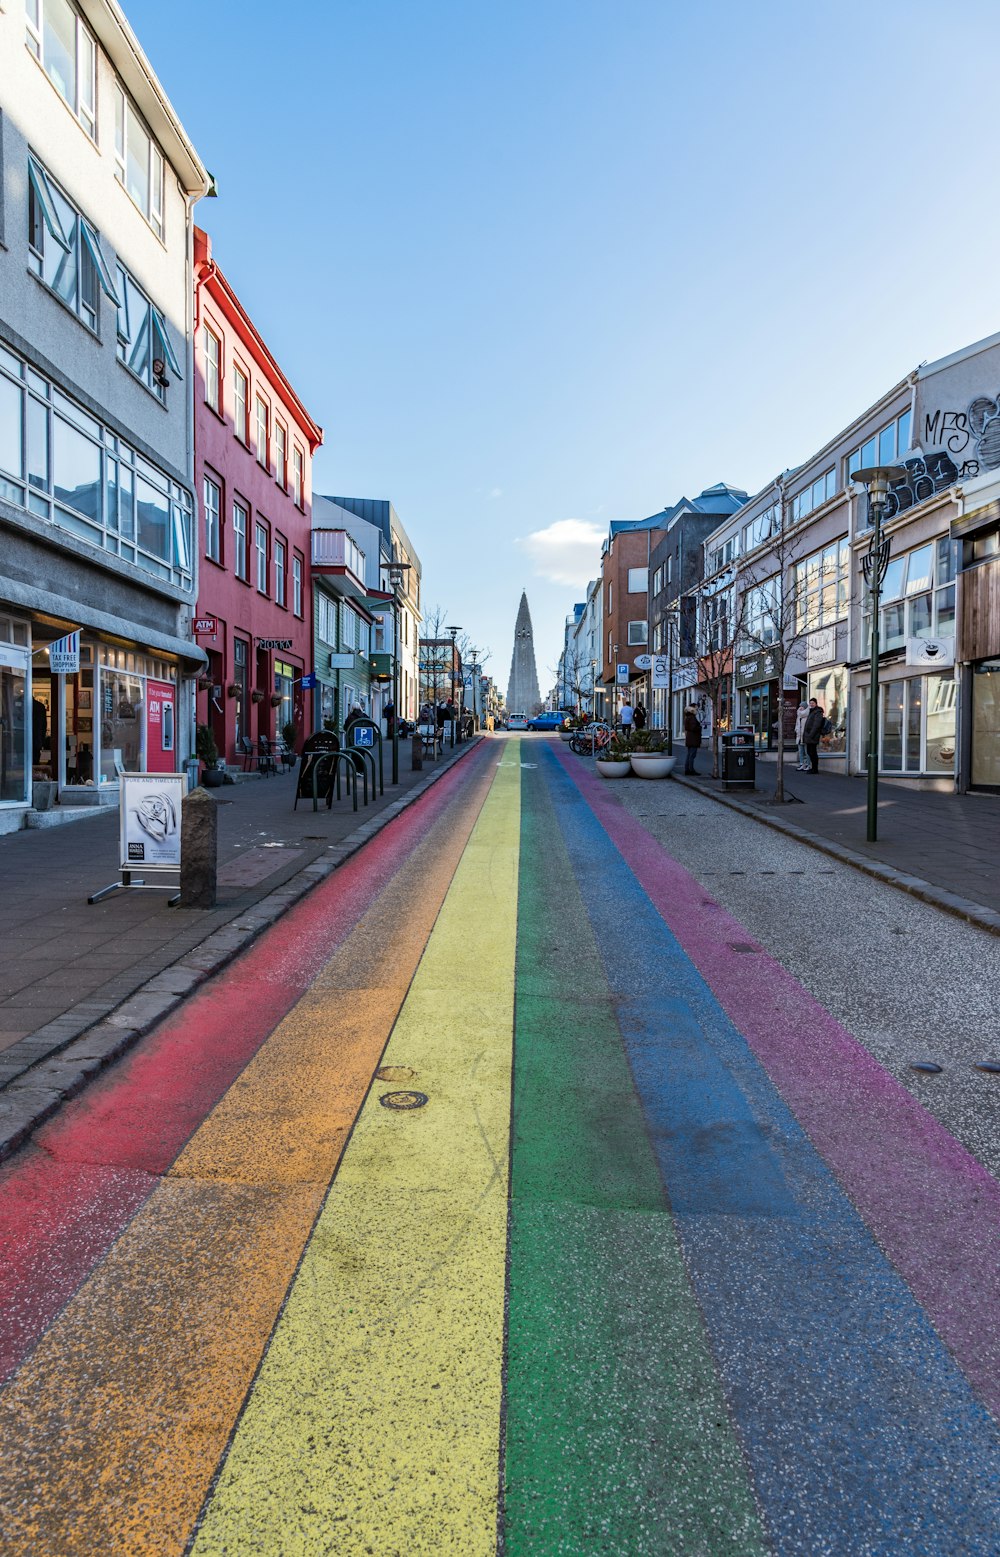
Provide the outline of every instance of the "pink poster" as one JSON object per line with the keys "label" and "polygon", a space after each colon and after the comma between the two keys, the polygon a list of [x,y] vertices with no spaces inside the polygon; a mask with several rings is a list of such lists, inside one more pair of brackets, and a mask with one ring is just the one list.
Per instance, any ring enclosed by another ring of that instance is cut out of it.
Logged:
{"label": "pink poster", "polygon": [[176,772],[175,731],[175,706],[176,690],[173,684],[150,680],[146,683],[147,741],[146,771],[155,773]]}

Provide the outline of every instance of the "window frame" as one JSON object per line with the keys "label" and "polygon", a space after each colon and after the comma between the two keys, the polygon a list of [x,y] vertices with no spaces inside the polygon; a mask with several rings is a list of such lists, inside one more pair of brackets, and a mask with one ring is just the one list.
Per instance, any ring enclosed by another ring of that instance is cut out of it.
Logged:
{"label": "window frame", "polygon": [[274,599],[276,604],[287,610],[288,543],[285,538],[276,534],[274,538],[273,546]]}
{"label": "window frame", "polygon": [[276,416],[274,420],[275,480],[281,489],[287,491],[288,483],[288,430],[284,423]]}
{"label": "window frame", "polygon": [[[25,7],[26,46],[66,106],[93,142],[97,144],[97,42],[76,5],[70,0],[55,0],[56,4],[62,3],[75,20],[74,49],[74,102],[70,101],[53,76],[45,58],[45,7],[54,0],[34,0],[38,19],[31,17],[30,1]],[[89,104],[84,102],[81,87],[81,37],[89,43],[90,59],[89,82],[90,94]]]}
{"label": "window frame", "polygon": [[255,531],[254,536],[256,564],[256,586],[257,592],[265,596],[269,596],[269,534],[266,522],[258,518],[255,522]]}
{"label": "window frame", "polygon": [[[270,443],[271,407],[266,397],[258,390],[255,394],[256,456],[258,462],[266,472],[270,470]],[[263,430],[262,427],[262,410],[263,412]]]}
{"label": "window frame", "polygon": [[[648,644],[648,619],[636,619],[627,621],[627,647],[639,647]],[[641,629],[641,635],[633,632],[633,629]]]}
{"label": "window frame", "polygon": [[[204,554],[206,558],[219,566],[223,566],[222,541],[222,511],[223,493],[222,482],[203,472],[203,511],[205,518],[204,530],[205,536]],[[214,510],[208,500],[208,487],[214,488],[217,498]],[[210,524],[209,516],[214,512],[214,524]],[[211,543],[214,534],[214,551]]]}
{"label": "window frame", "polygon": [[[28,268],[45,287],[96,336],[100,338],[100,295],[102,291],[118,308],[121,304],[96,228],[34,153],[28,151],[28,197],[26,219],[29,257]],[[60,273],[47,278],[47,247],[50,242],[73,260],[73,296],[56,284]],[[72,212],[75,219],[68,234],[59,201]]]}
{"label": "window frame", "polygon": [[[205,320],[203,324],[203,337],[205,372],[205,389],[204,402],[218,415],[222,415],[222,385],[223,365],[222,340]],[[208,342],[213,341],[218,349],[214,365],[215,394],[213,398],[209,393],[209,369],[211,365]]]}
{"label": "window frame", "polygon": [[304,602],[303,580],[304,568],[304,556],[300,553],[293,550],[292,561],[293,607],[293,614],[299,619],[303,618]]}
{"label": "window frame", "polygon": [[[178,357],[169,338],[164,315],[133,275],[119,260],[116,269],[123,300],[119,303],[117,325],[117,353],[119,362],[164,404],[168,383],[160,382],[154,371],[154,364],[158,359],[164,363],[164,378],[168,368],[178,382],[183,382],[183,374]],[[147,371],[141,374],[130,359],[125,347],[133,344],[133,358],[144,331],[148,333]],[[145,307],[145,320],[135,331],[131,313],[130,288],[138,294]],[[124,331],[122,325],[123,314],[125,320]]]}
{"label": "window frame", "polygon": [[234,495],[231,507],[233,538],[233,576],[246,584],[250,584],[249,567],[248,534],[251,510],[250,505],[238,496]]}
{"label": "window frame", "polygon": [[[118,182],[157,237],[165,243],[165,210],[166,167],[164,156],[157,142],[120,81],[116,79],[114,147],[115,175]],[[129,159],[129,118],[130,112],[147,145],[145,174],[147,190],[146,205],[141,202],[130,187],[128,175]]]}
{"label": "window frame", "polygon": [[[245,447],[249,448],[249,407],[250,381],[249,374],[235,361],[233,367],[233,390],[234,396],[233,421],[235,436]],[[239,417],[242,404],[242,429],[241,431]],[[240,388],[241,380],[243,390],[241,399]]]}
{"label": "window frame", "polygon": [[304,510],[304,454],[300,445],[293,441],[292,458],[292,493],[293,501],[299,509]]}

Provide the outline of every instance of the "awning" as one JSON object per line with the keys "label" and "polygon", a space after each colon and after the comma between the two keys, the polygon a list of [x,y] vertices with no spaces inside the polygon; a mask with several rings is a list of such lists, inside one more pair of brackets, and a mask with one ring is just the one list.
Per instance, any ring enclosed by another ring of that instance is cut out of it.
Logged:
{"label": "awning", "polygon": [[0,593],[4,601],[32,613],[44,614],[72,627],[78,626],[177,657],[194,671],[208,665],[208,656],[202,648],[187,638],[166,634],[140,624],[129,623],[117,616],[96,609],[84,602],[74,600],[36,586],[5,578],[0,586]]}

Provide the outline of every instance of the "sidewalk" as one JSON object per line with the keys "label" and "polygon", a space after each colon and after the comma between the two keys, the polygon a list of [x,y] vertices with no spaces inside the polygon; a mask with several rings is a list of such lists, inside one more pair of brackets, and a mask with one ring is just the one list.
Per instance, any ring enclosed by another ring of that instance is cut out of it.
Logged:
{"label": "sidewalk", "polygon": [[[871,845],[866,841],[867,785],[865,777],[848,777],[822,770],[816,775],[797,773],[792,754],[784,769],[785,806],[775,802],[777,764],[773,759],[757,757],[755,791],[723,790],[722,782],[698,773],[692,780],[675,772],[674,777],[742,812],[989,930],[1000,934],[1000,796],[954,794],[908,787],[886,779],[879,779],[878,840]],[[710,766],[710,753],[703,749],[697,761],[702,769]]]}
{"label": "sidewalk", "polygon": [[0,908],[0,1159],[92,1073],[127,1048],[195,987],[238,953],[267,926],[479,743],[473,740],[424,763],[422,772],[411,772],[409,744],[400,748],[400,784],[391,787],[391,751],[385,751],[386,793],[355,813],[348,798],[313,812],[311,799],[294,807],[296,774],[253,779],[211,791],[219,806],[218,903],[213,911],[167,907],[167,892],[121,891],[91,906],[87,896],[118,879],[118,810],[69,826],[0,836],[0,878],[5,886]]}

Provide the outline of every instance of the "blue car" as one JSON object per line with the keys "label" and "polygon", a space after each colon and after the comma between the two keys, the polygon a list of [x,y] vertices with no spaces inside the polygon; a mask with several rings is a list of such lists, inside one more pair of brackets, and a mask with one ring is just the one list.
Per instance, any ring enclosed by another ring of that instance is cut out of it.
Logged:
{"label": "blue car", "polygon": [[562,711],[555,710],[543,712],[527,722],[527,730],[544,731],[558,731],[568,727],[569,717]]}

